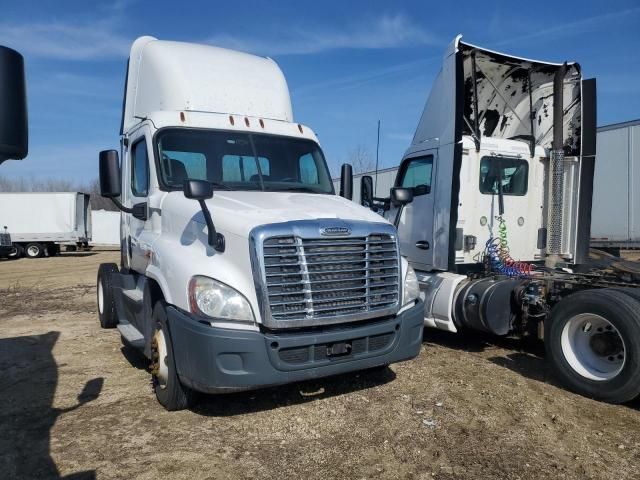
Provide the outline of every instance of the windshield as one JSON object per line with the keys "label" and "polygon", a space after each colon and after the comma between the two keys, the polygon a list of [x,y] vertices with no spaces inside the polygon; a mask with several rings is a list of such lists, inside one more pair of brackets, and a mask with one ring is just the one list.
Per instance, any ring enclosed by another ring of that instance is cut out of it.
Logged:
{"label": "windshield", "polygon": [[333,187],[322,151],[316,143],[310,140],[262,134],[204,130],[168,129],[158,133],[159,166],[161,183],[169,189],[181,189],[186,179],[206,180],[213,183],[214,187],[232,190],[298,191],[313,193],[334,194]]}

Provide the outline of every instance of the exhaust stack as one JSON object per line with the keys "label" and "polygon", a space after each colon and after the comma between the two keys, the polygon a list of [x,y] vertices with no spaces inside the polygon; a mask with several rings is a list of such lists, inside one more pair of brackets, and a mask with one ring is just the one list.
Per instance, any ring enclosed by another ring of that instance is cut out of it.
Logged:
{"label": "exhaust stack", "polygon": [[549,194],[548,198],[547,245],[547,255],[545,263],[547,267],[553,268],[559,263],[563,261],[562,255],[563,239],[564,179],[565,174],[564,167],[564,147],[563,130],[564,108],[563,102],[564,88],[564,79],[568,65],[565,63],[555,72],[553,91],[554,106],[553,111],[553,138],[550,159]]}

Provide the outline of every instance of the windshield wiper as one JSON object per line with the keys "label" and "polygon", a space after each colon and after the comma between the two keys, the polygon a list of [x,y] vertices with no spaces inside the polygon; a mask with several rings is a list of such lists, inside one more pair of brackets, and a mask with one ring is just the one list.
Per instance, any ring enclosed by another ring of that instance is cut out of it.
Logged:
{"label": "windshield wiper", "polygon": [[218,188],[225,190],[234,190],[233,188],[228,185],[222,183],[216,182],[209,182],[211,183],[213,187]]}

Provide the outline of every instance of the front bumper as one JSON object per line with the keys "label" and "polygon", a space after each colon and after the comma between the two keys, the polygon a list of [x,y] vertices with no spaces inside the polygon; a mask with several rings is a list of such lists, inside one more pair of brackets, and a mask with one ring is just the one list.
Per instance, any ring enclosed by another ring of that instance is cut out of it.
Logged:
{"label": "front bumper", "polygon": [[266,333],[218,328],[198,322],[187,314],[173,307],[168,307],[168,321],[177,372],[181,381],[186,385],[196,390],[209,393],[219,393],[255,389],[263,387],[323,377],[380,366],[414,358],[419,353],[422,342],[423,318],[423,304],[420,300],[416,305],[394,317],[360,326],[353,325],[303,332],[281,333]]}

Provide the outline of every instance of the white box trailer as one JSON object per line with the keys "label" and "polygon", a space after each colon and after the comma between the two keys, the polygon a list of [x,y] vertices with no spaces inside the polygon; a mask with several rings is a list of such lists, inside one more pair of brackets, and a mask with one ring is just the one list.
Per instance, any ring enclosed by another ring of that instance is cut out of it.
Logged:
{"label": "white box trailer", "polygon": [[15,193],[0,193],[0,226],[6,226],[11,233],[11,237],[14,248],[12,256],[19,256],[24,255],[30,258],[37,258],[47,255],[56,255],[60,250],[60,245],[68,245],[73,248],[87,248],[91,237],[91,219],[90,198],[88,194],[77,192],[19,192]]}
{"label": "white box trailer", "polygon": [[640,119],[601,127],[598,130],[597,157],[593,197],[591,236],[591,245],[618,254],[620,249],[640,249]]}
{"label": "white box trailer", "polygon": [[101,210],[92,210],[92,246],[120,246],[120,212]]}

